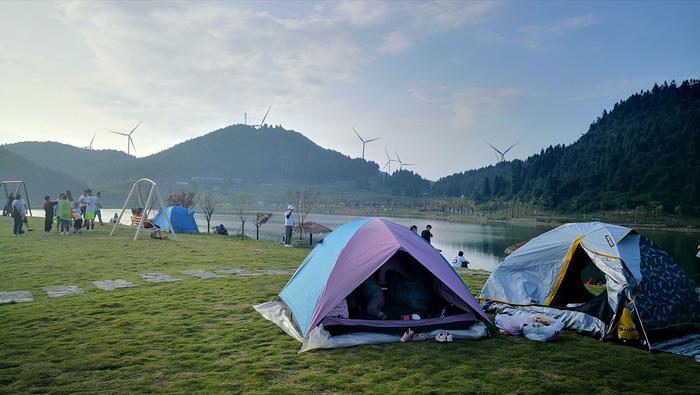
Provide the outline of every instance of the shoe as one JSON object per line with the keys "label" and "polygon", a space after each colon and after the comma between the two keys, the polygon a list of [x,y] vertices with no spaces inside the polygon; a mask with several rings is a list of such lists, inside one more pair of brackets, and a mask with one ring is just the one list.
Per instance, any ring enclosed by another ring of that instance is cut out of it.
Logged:
{"label": "shoe", "polygon": [[427,338],[422,334],[417,334],[413,336],[412,341],[414,342],[425,341]]}
{"label": "shoe", "polygon": [[410,328],[401,336],[400,341],[403,343],[407,342],[412,341],[414,334],[414,333]]}
{"label": "shoe", "polygon": [[452,334],[441,332],[435,338],[435,340],[442,343],[451,342],[453,341],[453,337]]}

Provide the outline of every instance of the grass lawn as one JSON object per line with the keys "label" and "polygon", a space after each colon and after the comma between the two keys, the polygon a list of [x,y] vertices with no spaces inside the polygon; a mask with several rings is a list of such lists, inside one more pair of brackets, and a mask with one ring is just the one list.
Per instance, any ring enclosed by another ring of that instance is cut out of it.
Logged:
{"label": "grass lawn", "polygon": [[[257,314],[251,306],[274,298],[288,280],[289,275],[238,276],[204,280],[179,274],[183,269],[262,268],[294,269],[309,251],[301,248],[291,249],[265,242],[209,236],[179,236],[178,241],[130,240],[128,231],[122,229],[115,238],[107,238],[109,226],[99,227],[97,232],[71,236],[44,235],[38,218],[32,221],[36,230],[21,238],[12,238],[10,218],[0,218],[0,291],[31,290],[35,302],[0,305],[0,393],[136,393],[151,392],[178,393],[205,392],[328,393],[699,393],[700,366],[691,359],[607,343],[566,331],[558,341],[545,344],[496,334],[489,339],[441,344],[434,342],[377,345],[297,353],[300,344]],[[40,287],[52,285],[78,285],[86,294],[49,299]],[[138,283],[139,287],[108,292],[95,288],[91,281],[119,278]],[[182,280],[175,283],[151,284],[139,279],[138,274],[157,271],[169,273]],[[464,276],[473,293],[477,293],[487,276]]]}

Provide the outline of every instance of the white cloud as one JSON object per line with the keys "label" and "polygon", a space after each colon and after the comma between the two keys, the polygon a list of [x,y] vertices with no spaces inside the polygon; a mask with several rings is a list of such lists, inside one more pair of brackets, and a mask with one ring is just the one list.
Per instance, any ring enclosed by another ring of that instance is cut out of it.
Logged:
{"label": "white cloud", "polygon": [[544,50],[547,44],[556,37],[571,31],[588,27],[598,24],[602,22],[602,18],[596,15],[590,14],[586,14],[565,18],[548,25],[529,25],[525,26],[520,29],[525,35],[525,43],[531,50],[540,51]]}
{"label": "white cloud", "polygon": [[391,54],[399,54],[412,45],[409,41],[400,31],[394,31],[389,34],[380,48],[379,52]]}

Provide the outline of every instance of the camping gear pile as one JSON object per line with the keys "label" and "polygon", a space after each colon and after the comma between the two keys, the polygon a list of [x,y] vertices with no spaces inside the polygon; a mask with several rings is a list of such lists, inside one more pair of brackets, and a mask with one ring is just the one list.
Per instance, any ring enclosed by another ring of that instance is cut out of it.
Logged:
{"label": "camping gear pile", "polygon": [[564,323],[553,318],[542,314],[534,314],[520,313],[515,315],[501,314],[496,314],[495,323],[501,333],[508,335],[517,336],[521,334],[531,340],[544,342],[556,339],[564,328]]}
{"label": "camping gear pile", "polygon": [[[404,226],[379,218],[364,218],[343,225],[332,232],[312,250],[280,293],[280,301],[264,303],[255,307],[265,318],[275,323],[288,334],[303,343],[301,351],[319,348],[329,348],[398,341],[410,328],[412,333],[434,338],[441,333],[449,333],[452,338],[476,339],[487,335],[485,323],[489,323],[487,316],[460,277],[438,251]],[[407,320],[406,316],[420,318]]]}

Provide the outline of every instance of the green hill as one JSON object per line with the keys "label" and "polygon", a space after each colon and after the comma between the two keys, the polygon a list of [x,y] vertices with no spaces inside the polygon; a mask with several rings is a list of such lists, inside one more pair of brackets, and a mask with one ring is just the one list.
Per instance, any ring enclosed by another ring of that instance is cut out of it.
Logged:
{"label": "green hill", "polygon": [[[43,196],[49,194],[52,198],[56,198],[60,192],[67,190],[77,192],[81,191],[86,187],[85,183],[70,176],[38,165],[0,146],[0,180],[22,180],[26,182],[27,188],[29,193],[30,201],[34,209],[38,209],[40,204],[43,200]],[[4,188],[0,196],[4,205]]]}
{"label": "green hill", "polygon": [[654,86],[652,90],[640,92],[616,104],[610,112],[604,111],[584,135],[571,145],[550,146],[523,161],[517,160],[456,174],[439,179],[433,186],[433,195],[466,196],[478,201],[497,199],[527,201],[563,211],[633,208],[642,205],[664,210],[692,214],[699,214],[700,196],[700,81],[690,80],[678,85],[674,83]]}

